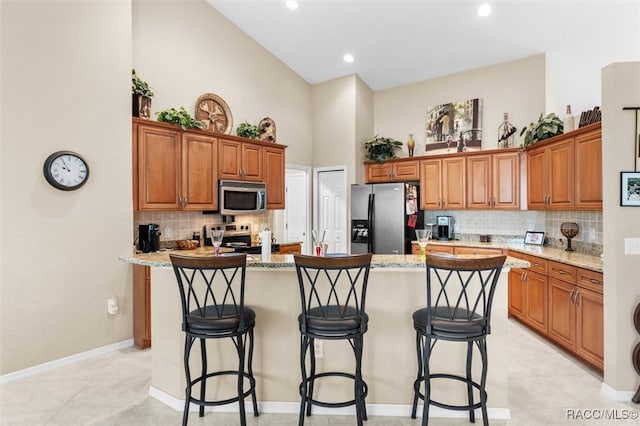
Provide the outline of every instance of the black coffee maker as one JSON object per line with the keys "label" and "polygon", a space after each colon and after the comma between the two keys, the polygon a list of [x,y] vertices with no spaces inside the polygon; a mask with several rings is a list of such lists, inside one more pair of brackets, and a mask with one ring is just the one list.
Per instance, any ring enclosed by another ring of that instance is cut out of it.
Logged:
{"label": "black coffee maker", "polygon": [[159,238],[161,234],[158,224],[148,224],[144,225],[139,225],[139,230],[138,249],[145,253],[151,252],[159,250]]}

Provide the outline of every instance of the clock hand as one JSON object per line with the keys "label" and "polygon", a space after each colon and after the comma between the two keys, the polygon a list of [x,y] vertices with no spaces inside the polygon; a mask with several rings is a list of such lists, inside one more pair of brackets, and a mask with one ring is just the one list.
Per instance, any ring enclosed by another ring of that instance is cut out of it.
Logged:
{"label": "clock hand", "polygon": [[61,160],[64,166],[63,168],[70,172],[70,170],[68,166],[66,164],[64,160],[64,159],[61,158]]}

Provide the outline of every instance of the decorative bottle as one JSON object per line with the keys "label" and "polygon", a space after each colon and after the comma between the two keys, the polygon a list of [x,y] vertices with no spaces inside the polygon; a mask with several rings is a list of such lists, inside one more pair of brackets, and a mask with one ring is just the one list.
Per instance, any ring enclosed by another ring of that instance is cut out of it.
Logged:
{"label": "decorative bottle", "polygon": [[572,114],[570,105],[567,105],[566,109],[566,113],[564,118],[563,121],[563,132],[565,133],[574,130],[575,126],[575,120],[573,115]]}
{"label": "decorative bottle", "polygon": [[498,141],[498,148],[509,148],[515,146],[515,134],[517,130],[509,121],[508,117],[508,113],[504,113],[504,118],[503,123],[499,126],[498,131],[499,140]]}
{"label": "decorative bottle", "polygon": [[414,154],[415,142],[413,138],[413,134],[409,133],[409,138],[407,142],[407,146],[409,155],[409,157],[413,157]]}

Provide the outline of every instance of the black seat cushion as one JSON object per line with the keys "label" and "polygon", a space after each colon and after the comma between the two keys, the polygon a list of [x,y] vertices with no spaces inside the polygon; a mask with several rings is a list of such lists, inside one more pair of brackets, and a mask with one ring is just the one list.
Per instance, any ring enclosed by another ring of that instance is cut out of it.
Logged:
{"label": "black seat cushion", "polygon": [[[240,316],[238,314],[234,305],[224,305],[216,307],[207,305],[203,310],[196,309],[191,311],[186,319],[185,330],[190,332],[206,334],[217,333],[226,333],[239,331]],[[246,306],[244,308],[244,330],[254,326],[256,315],[254,310]]]}
{"label": "black seat cushion", "polygon": [[413,313],[414,328],[423,334],[426,334],[427,318],[427,312],[431,308],[431,335],[438,337],[448,337],[455,338],[476,337],[485,334],[486,326],[485,318],[476,313],[470,314],[467,310],[460,308],[454,310],[448,307],[440,306],[441,307],[423,308],[418,310]]}
{"label": "black seat cushion", "polygon": [[337,336],[355,334],[366,331],[368,326],[368,315],[365,313],[360,315],[357,309],[353,307],[341,307],[334,305],[329,306],[311,308],[307,313],[306,320],[306,331],[303,327],[303,314],[298,315],[298,319],[300,326],[300,331],[307,334],[322,336]]}

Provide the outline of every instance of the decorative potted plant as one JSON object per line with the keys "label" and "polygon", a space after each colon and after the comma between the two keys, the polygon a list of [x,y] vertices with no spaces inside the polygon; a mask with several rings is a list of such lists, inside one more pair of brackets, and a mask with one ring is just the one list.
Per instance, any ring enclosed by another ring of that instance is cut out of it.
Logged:
{"label": "decorative potted plant", "polygon": [[563,133],[563,121],[553,112],[546,115],[541,114],[537,122],[533,122],[528,126],[522,129],[520,136],[525,135],[522,147],[525,148],[540,141]]}
{"label": "decorative potted plant", "polygon": [[364,142],[364,147],[366,151],[366,157],[367,159],[376,161],[377,163],[381,163],[385,160],[393,158],[396,158],[395,151],[401,147],[403,143],[394,139],[386,137],[381,137],[377,135],[369,139]]}
{"label": "decorative potted plant", "polygon": [[185,130],[194,128],[199,129],[203,127],[202,123],[196,120],[187,112],[185,108],[181,106],[177,111],[175,108],[170,108],[160,112],[155,113],[159,122],[164,122],[179,125]]}
{"label": "decorative potted plant", "polygon": [[254,125],[246,121],[239,124],[236,130],[236,134],[239,136],[252,139],[258,139],[260,135],[260,131],[257,125]]}
{"label": "decorative potted plant", "polygon": [[153,90],[149,87],[148,83],[137,76],[135,69],[132,69],[132,116],[149,119],[151,114],[151,99],[154,95]]}

